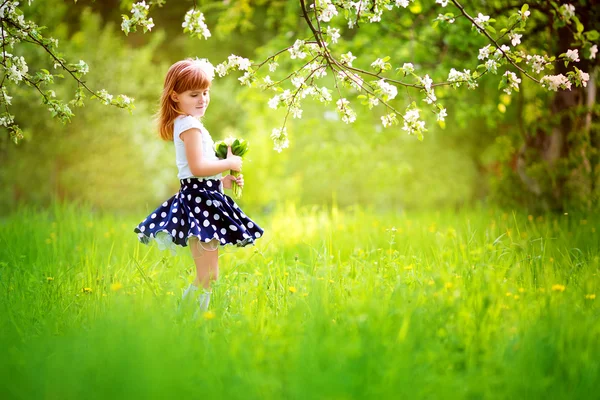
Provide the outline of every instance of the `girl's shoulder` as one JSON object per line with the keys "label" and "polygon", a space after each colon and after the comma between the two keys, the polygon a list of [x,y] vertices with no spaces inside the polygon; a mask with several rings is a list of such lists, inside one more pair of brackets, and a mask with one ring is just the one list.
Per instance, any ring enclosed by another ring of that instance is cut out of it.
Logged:
{"label": "girl's shoulder", "polygon": [[174,134],[175,137],[179,137],[180,134],[185,131],[192,128],[198,128],[202,132],[204,127],[199,119],[190,115],[181,115],[176,117],[173,124]]}

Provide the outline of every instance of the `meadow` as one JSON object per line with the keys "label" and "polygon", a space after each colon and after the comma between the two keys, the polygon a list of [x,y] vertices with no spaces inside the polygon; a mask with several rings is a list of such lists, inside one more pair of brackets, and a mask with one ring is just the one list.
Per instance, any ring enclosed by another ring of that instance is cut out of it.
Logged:
{"label": "meadow", "polygon": [[72,205],[56,205],[42,212],[26,207],[0,220],[0,399],[14,399],[201,398],[214,399],[597,399],[600,376],[600,279],[599,215],[529,215],[481,206],[463,210],[377,212],[366,208],[308,207],[283,206],[269,215],[250,216],[265,228],[265,236],[253,247],[223,250],[220,257],[221,277],[214,287],[210,310],[194,319],[190,313],[177,310],[182,291],[194,278],[193,262],[186,249],[174,256],[139,243],[132,230],[139,216],[105,214]]}

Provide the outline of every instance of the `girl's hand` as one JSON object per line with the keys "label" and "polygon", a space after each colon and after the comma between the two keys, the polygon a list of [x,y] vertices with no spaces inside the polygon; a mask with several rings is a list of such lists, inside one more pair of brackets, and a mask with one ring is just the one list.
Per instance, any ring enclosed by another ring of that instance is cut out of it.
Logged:
{"label": "girl's hand", "polygon": [[235,171],[241,171],[242,167],[242,158],[233,154],[231,148],[231,146],[228,147],[227,157],[226,159],[229,163],[229,169]]}
{"label": "girl's hand", "polygon": [[231,189],[232,187],[232,182],[236,182],[242,189],[244,185],[243,175],[241,173],[240,176],[236,178],[232,175],[228,175],[222,178],[223,186],[223,187],[227,189]]}

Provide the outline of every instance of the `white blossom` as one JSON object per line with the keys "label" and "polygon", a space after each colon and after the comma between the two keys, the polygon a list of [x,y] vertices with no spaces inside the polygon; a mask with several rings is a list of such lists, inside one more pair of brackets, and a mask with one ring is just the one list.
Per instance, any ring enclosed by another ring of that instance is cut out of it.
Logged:
{"label": "white blossom", "polygon": [[303,59],[305,58],[307,54],[303,51],[303,49],[305,45],[305,41],[298,39],[297,39],[292,47],[293,48],[288,49],[291,58],[294,59],[298,58],[299,59]]}
{"label": "white blossom", "polygon": [[557,75],[547,75],[543,77],[540,81],[543,87],[547,86],[548,90],[557,91],[559,88],[571,90],[571,83],[568,78],[561,74]]}
{"label": "white blossom", "polygon": [[203,38],[207,39],[212,36],[205,22],[204,14],[198,10],[192,9],[186,13],[182,27],[184,28],[184,32],[189,32],[192,36],[196,36],[199,38]]}
{"label": "white blossom", "polygon": [[371,62],[371,67],[376,68],[380,68],[378,69],[383,70],[385,67],[385,63],[382,58],[377,58],[372,64]]}
{"label": "white blossom", "polygon": [[419,81],[424,85],[426,91],[430,91],[431,90],[431,86],[433,82],[431,78],[430,78],[427,73],[423,78],[419,77]]}
{"label": "white blossom", "polygon": [[316,0],[315,3],[310,6],[310,8],[314,8],[315,4],[317,8],[317,20],[324,22],[328,22],[335,16],[339,14],[335,6],[331,2],[331,0]]}
{"label": "white blossom", "polygon": [[424,121],[420,121],[419,109],[415,108],[408,110],[403,117],[404,121],[404,125],[402,129],[406,131],[409,134],[417,134],[421,139],[422,132],[426,131]]}
{"label": "white blossom", "polygon": [[381,119],[383,127],[388,127],[398,123],[396,114],[394,113],[389,113],[389,114],[382,116]]}
{"label": "white blossom", "polygon": [[436,4],[440,4],[442,8],[443,7],[446,7],[449,1],[450,0],[436,0]]}
{"label": "white blossom", "polygon": [[583,87],[587,87],[587,84],[589,80],[589,74],[580,70],[576,68],[576,73],[575,78],[580,81]]}
{"label": "white blossom", "polygon": [[519,83],[521,83],[521,79],[517,77],[515,73],[508,71],[506,71],[504,75],[507,76],[507,86],[502,90],[509,95],[511,94],[513,89],[518,91],[519,89]]}
{"label": "white blossom", "polygon": [[496,60],[492,59],[490,59],[486,61],[485,66],[487,70],[494,74],[498,73],[497,72],[497,68],[499,65],[499,64]]}
{"label": "white blossom", "polygon": [[397,87],[393,85],[388,83],[383,79],[379,80],[377,83],[384,95],[387,96],[388,100],[392,100],[396,97],[398,92]]}
{"label": "white blossom", "polygon": [[530,15],[531,14],[529,10],[526,10],[523,14],[521,10],[518,10],[518,13],[522,20],[526,20]]}
{"label": "white blossom", "polygon": [[348,100],[344,98],[340,98],[336,103],[338,111],[342,116],[342,121],[346,123],[351,123],[355,122],[356,118],[356,113],[351,109],[350,104]]}
{"label": "white blossom", "polygon": [[352,62],[358,57],[353,56],[352,53],[353,52],[349,52],[345,54],[342,54],[340,59],[341,63],[345,64],[351,67],[352,67]]}
{"label": "white blossom", "polygon": [[560,8],[559,10],[561,14],[567,21],[574,17],[575,15],[575,8],[573,5],[569,4],[563,4]]}
{"label": "white blossom", "polygon": [[489,21],[490,17],[482,14],[483,13],[479,13],[477,17],[474,18],[474,20],[475,24],[481,27],[485,27],[483,26]]}
{"label": "white blossom", "polygon": [[414,67],[412,63],[404,63],[401,69],[405,74],[408,74],[414,72]]}
{"label": "white blossom", "polygon": [[268,101],[268,103],[269,107],[273,109],[277,109],[279,105],[280,101],[280,95],[276,95]]}
{"label": "white blossom", "polygon": [[398,8],[403,7],[403,8],[407,8],[410,2],[409,0],[396,0],[395,4]]}
{"label": "white blossom", "polygon": [[336,28],[332,28],[329,26],[327,26],[327,28],[326,35],[330,37],[332,42],[335,44],[337,43],[339,38],[340,38],[340,30]]}
{"label": "white blossom", "polygon": [[447,112],[445,108],[441,108],[437,114],[437,121],[445,121],[445,117],[447,116]]}
{"label": "white blossom", "polygon": [[511,43],[513,46],[514,47],[521,43],[521,39],[522,35],[514,33],[510,33],[509,36],[510,41],[511,39]]}
{"label": "white blossom", "polygon": [[566,57],[575,62],[579,62],[580,61],[578,51],[578,49],[573,50],[569,49],[566,53]]}
{"label": "white blossom", "polygon": [[484,60],[489,57],[491,49],[491,44],[490,46],[489,44],[484,47],[480,49],[479,50],[478,60]]}
{"label": "white blossom", "polygon": [[287,127],[281,128],[274,128],[270,136],[274,143],[274,149],[280,153],[285,148],[289,148],[289,140],[287,134]]}
{"label": "white blossom", "polygon": [[269,71],[271,72],[275,72],[277,68],[280,65],[276,62],[274,61],[270,61],[268,65],[269,67]]}

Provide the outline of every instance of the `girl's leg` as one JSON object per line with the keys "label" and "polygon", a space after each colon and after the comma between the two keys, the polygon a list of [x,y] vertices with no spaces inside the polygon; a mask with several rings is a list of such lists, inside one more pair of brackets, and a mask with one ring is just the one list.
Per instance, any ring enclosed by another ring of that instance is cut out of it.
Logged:
{"label": "girl's leg", "polygon": [[[202,292],[198,298],[199,309],[203,310],[207,310],[209,305],[211,292],[211,286],[212,282],[218,279],[218,244],[217,240],[206,243],[201,242],[196,238],[190,238],[190,247],[197,271],[197,276],[186,292],[191,291],[196,291],[199,286],[203,288]],[[185,292],[183,297],[186,297]]]}
{"label": "girl's leg", "polygon": [[196,238],[190,238],[190,246],[193,258],[196,266],[197,276],[193,283],[197,287],[202,286],[206,291],[210,291],[210,287],[212,282],[218,279],[218,275],[219,271],[218,266],[218,249],[217,244],[213,242],[206,243],[202,243]]}

